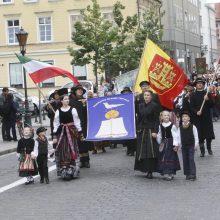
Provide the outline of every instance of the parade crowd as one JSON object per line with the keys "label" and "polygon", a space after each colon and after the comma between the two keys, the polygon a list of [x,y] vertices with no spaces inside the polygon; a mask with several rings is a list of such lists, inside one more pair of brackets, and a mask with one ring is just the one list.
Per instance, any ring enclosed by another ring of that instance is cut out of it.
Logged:
{"label": "parade crowd", "polygon": [[[200,157],[206,156],[206,148],[209,155],[213,155],[212,146],[212,141],[215,137],[213,127],[213,121],[218,121],[220,114],[220,77],[217,77],[210,85],[204,77],[199,76],[193,81],[189,82],[182,92],[174,101],[174,108],[170,110],[161,105],[158,95],[152,92],[148,81],[142,81],[140,85],[142,92],[141,94],[135,94],[135,113],[137,138],[132,140],[108,141],[94,142],[86,141],[87,129],[87,99],[95,98],[98,96],[92,91],[88,91],[85,99],[86,90],[80,85],[73,87],[69,95],[67,89],[60,89],[54,91],[46,108],[50,120],[51,136],[53,143],[53,152],[49,154],[49,158],[55,156],[55,160],[58,176],[65,180],[69,180],[80,177],[80,168],[90,168],[90,160],[89,151],[95,154],[101,150],[106,153],[105,147],[109,146],[113,149],[119,143],[127,148],[127,156],[135,156],[134,169],[145,173],[148,179],[152,179],[154,172],[160,173],[163,178],[168,181],[173,180],[177,171],[181,169],[178,152],[181,148],[182,156],[183,172],[187,180],[197,180],[196,169],[194,158],[196,148],[200,149]],[[33,176],[40,173],[40,182],[49,184],[48,165],[48,141],[45,127],[39,127],[36,131],[37,138],[34,141],[32,128],[26,127],[24,130],[24,137],[18,141],[17,150],[19,165],[19,176],[27,177],[26,185],[30,184],[34,182]],[[3,117],[3,123],[6,130],[4,138],[8,141],[12,139],[17,140],[14,124],[14,114],[16,114],[16,106],[14,106],[13,98],[4,87],[2,97],[5,103],[10,103],[10,110],[6,113],[2,113]],[[120,94],[133,93],[129,87],[125,87]],[[106,90],[104,95],[109,96],[113,95],[112,86],[110,90]],[[13,138],[9,135],[12,130]]]}

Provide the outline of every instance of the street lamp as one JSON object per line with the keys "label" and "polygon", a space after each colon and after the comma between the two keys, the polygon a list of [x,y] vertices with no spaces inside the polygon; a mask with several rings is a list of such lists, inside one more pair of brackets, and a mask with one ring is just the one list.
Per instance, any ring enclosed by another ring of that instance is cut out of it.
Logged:
{"label": "street lamp", "polygon": [[[24,86],[25,96],[25,109],[24,126],[30,126],[32,125],[31,120],[31,114],[29,110],[29,105],[27,93],[27,87],[26,76],[26,72],[24,68],[23,69]],[[19,31],[19,32],[16,33],[16,36],[19,43],[20,49],[20,53],[24,56],[26,52],[26,44],[28,36],[28,33],[21,27]]]}

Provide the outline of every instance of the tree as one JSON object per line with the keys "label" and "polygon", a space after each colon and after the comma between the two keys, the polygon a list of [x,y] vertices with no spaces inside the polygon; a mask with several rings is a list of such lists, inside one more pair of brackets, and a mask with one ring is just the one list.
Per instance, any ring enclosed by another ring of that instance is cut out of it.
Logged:
{"label": "tree", "polygon": [[92,64],[96,80],[96,84],[98,84],[98,72],[103,69],[104,63],[104,59],[106,52],[105,48],[106,44],[110,44],[110,48],[112,47],[111,44],[113,42],[116,40],[117,33],[111,22],[104,19],[100,11],[100,7],[97,2],[97,0],[92,0],[92,6],[89,5],[85,10],[81,10],[82,20],[77,22],[74,26],[76,30],[72,34],[72,39],[76,45],[81,46],[76,50],[72,47],[68,47],[70,54],[73,58],[71,63],[74,64],[79,65]]}
{"label": "tree", "polygon": [[158,45],[161,49],[165,49],[166,48],[162,41],[163,31],[163,25],[161,24],[161,20],[165,13],[165,12],[158,13],[154,8],[149,8],[151,9],[147,9],[143,15],[142,19],[140,22],[140,26],[135,34],[135,39],[136,49],[139,57],[141,57],[142,51],[143,53],[144,46],[146,39],[147,38],[151,39],[154,43]]}

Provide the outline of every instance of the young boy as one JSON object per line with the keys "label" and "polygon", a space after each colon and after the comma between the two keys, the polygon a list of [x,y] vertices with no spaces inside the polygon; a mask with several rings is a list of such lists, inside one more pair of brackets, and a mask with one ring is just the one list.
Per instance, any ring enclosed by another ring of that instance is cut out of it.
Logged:
{"label": "young boy", "polygon": [[186,175],[186,180],[196,180],[196,168],[194,158],[194,153],[196,149],[199,145],[199,142],[197,128],[191,123],[190,122],[190,116],[189,112],[185,111],[182,114],[182,124],[179,129],[178,131],[179,135],[179,142],[181,146],[182,144],[182,153],[183,161],[184,175]]}
{"label": "young boy", "polygon": [[40,175],[40,183],[44,183],[44,179],[47,185],[48,184],[49,184],[48,166],[47,164],[48,158],[48,141],[46,135],[46,130],[48,130],[44,127],[40,127],[36,130],[36,134],[39,136],[36,139],[34,149],[34,155],[37,159],[38,166],[38,170]]}

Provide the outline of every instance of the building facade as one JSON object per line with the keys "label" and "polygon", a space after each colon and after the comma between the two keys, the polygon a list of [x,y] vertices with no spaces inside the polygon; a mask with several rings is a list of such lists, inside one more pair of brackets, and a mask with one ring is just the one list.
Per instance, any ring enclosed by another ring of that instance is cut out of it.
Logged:
{"label": "building facade", "polygon": [[200,10],[201,16],[201,43],[201,47],[203,56],[206,58],[207,69],[212,69],[215,65],[218,60],[219,54],[217,44],[216,24],[216,13],[214,4],[206,3],[209,1],[203,0],[205,1],[201,1],[201,12]]}
{"label": "building facade", "polygon": [[[76,47],[71,40],[71,34],[73,30],[75,22],[80,19],[80,10],[85,8],[92,2],[89,0],[0,0],[0,29],[2,30],[0,33],[0,68],[1,76],[0,87],[6,86],[15,87],[22,90],[24,86],[22,68],[15,55],[15,53],[19,53],[19,48],[15,33],[18,32],[21,26],[29,33],[26,48],[26,56],[35,59],[52,64],[67,70],[81,79],[95,80],[91,67],[89,65],[83,66],[71,66],[71,57],[67,49],[68,46]],[[124,16],[142,13],[141,10],[154,4],[159,7],[161,1],[155,0],[122,0],[120,1],[126,8],[124,11]],[[46,94],[52,88],[62,86],[70,80],[60,77],[45,80],[41,85]],[[103,16],[107,19],[112,19],[112,9],[117,0],[98,0]],[[35,95],[36,91],[36,88],[33,82],[27,76],[27,86],[29,95]]]}
{"label": "building facade", "polygon": [[188,77],[191,77],[191,75],[194,70],[195,62],[195,58],[199,58],[201,56],[200,33],[200,6],[198,0],[162,0],[162,10],[165,10],[165,14],[162,20],[164,27],[164,33],[163,40],[166,44],[169,51],[170,55],[181,67],[184,70]]}
{"label": "building facade", "polygon": [[[220,3],[216,3],[218,4],[215,4],[216,18],[216,29],[217,43],[218,52],[220,53]],[[219,55],[220,57],[220,54]]]}

